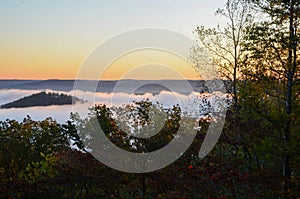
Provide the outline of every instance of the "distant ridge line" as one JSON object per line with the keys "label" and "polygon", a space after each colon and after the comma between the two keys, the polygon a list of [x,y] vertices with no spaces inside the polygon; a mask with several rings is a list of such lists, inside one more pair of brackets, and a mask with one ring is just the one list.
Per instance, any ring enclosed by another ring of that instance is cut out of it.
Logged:
{"label": "distant ridge line", "polygon": [[[148,93],[157,94],[163,91],[171,91],[167,87],[172,84],[172,88],[176,88],[175,92],[183,94],[190,94],[191,91],[187,91],[182,82],[188,81],[191,86],[195,92],[201,92],[199,93],[209,92],[205,82],[208,81],[213,81],[211,80],[182,80],[170,79],[162,80],[164,79],[152,80],[123,79],[121,80],[71,80],[65,79],[66,80],[49,79],[46,80],[0,80],[0,89],[9,89],[32,90],[45,90],[47,89],[57,91],[70,91],[74,89],[74,85],[75,81],[79,81],[81,88],[77,90],[96,92],[101,92],[108,93],[115,92],[115,86],[118,82],[118,91],[121,91],[125,93],[129,93],[128,89],[128,85],[131,85],[136,82],[138,87],[135,93],[140,94]],[[96,89],[92,86],[96,83],[99,83]]]}

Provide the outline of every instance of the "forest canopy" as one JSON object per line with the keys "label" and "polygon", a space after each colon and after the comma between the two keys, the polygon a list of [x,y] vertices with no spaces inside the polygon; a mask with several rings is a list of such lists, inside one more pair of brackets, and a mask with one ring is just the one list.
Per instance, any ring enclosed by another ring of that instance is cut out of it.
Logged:
{"label": "forest canopy", "polygon": [[[216,13],[228,21],[225,27],[208,28],[201,26],[196,27],[195,33],[197,45],[193,47],[190,59],[197,70],[202,71],[208,56],[213,58],[213,65],[218,67],[223,78],[228,81],[227,90],[231,98],[221,136],[211,152],[204,158],[199,158],[198,154],[209,126],[213,121],[209,113],[204,117],[197,120],[197,134],[191,146],[174,162],[166,167],[156,171],[136,174],[117,171],[96,160],[88,151],[92,136],[83,136],[77,127],[88,127],[91,120],[82,118],[74,112],[65,124],[58,124],[52,117],[41,121],[33,121],[29,116],[22,121],[8,120],[0,122],[0,198],[172,198],[300,198],[300,69],[299,46],[300,0],[227,0],[226,6]],[[108,107],[102,103],[90,108],[90,116],[95,117],[107,137],[117,146],[129,152],[144,153],[153,151],[166,145],[174,138],[183,118],[180,107],[176,106],[168,108],[146,101],[134,102],[133,106],[117,107]],[[123,121],[133,121],[133,124],[142,127],[149,127],[149,108],[155,106],[157,113],[165,112],[168,117],[155,140],[145,139],[136,139],[130,136],[117,125],[114,115],[116,108],[122,113]],[[63,95],[62,98],[69,102],[72,97]],[[55,98],[56,94],[48,94]]]}

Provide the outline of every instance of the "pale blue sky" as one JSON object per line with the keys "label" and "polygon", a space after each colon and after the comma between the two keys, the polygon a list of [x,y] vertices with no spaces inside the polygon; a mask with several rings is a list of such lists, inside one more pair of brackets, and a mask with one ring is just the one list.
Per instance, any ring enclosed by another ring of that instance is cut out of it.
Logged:
{"label": "pale blue sky", "polygon": [[[7,78],[30,78],[26,72],[31,72],[33,78],[42,78],[52,77],[63,78],[63,73],[56,71],[63,66],[68,70],[76,71],[80,65],[82,61],[92,49],[102,42],[122,32],[134,29],[146,27],[156,27],[170,29],[186,35],[187,36],[193,38],[193,31],[197,25],[202,25],[210,27],[216,25],[222,19],[214,16],[214,11],[225,4],[226,0],[105,0],[0,0],[0,24],[1,28],[0,37],[0,68],[7,72],[1,74],[0,79]],[[45,72],[39,67],[41,65],[54,67],[52,71]],[[65,75],[65,78],[72,78],[76,72]],[[32,74],[35,70],[38,74]]]}

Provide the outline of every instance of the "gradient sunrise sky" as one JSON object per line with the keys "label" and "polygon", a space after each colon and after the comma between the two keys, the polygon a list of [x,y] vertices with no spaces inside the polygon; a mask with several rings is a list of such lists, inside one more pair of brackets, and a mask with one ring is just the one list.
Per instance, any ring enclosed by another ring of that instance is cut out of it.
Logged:
{"label": "gradient sunrise sky", "polygon": [[[226,0],[5,0],[0,0],[0,24],[1,28],[0,35],[0,79],[75,79],[80,66],[95,47],[115,35],[138,28],[153,27],[172,30],[194,39],[193,32],[197,25],[203,25],[207,27],[213,27],[221,22],[221,18],[214,15],[215,10],[224,6]],[[198,77],[194,70],[185,65],[185,62],[164,52],[159,54],[149,51],[132,53],[116,62],[112,70],[106,75],[104,79],[117,79],[127,70],[136,64],[145,64],[134,58],[145,56],[151,52],[151,57],[155,56],[160,57],[162,64],[168,65],[183,74],[186,78],[193,79]],[[158,78],[164,78],[164,72],[152,70],[153,76],[144,70],[137,70],[134,75],[140,79]],[[127,78],[134,78],[132,75]]]}

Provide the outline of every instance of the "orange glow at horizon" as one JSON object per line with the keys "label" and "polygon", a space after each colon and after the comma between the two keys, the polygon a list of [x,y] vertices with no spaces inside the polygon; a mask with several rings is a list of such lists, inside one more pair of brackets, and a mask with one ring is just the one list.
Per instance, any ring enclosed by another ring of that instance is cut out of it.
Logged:
{"label": "orange glow at horizon", "polygon": [[[111,64],[100,78],[106,80],[131,79],[199,79],[199,76],[188,62],[179,56],[160,50],[148,50],[133,51],[118,58]],[[73,58],[69,57],[64,57],[58,53],[57,54],[41,52],[27,52],[16,58],[8,56],[2,55],[3,57],[0,62],[0,67],[2,71],[0,74],[0,79],[36,79],[40,80],[49,79],[76,79],[77,72],[78,72],[82,63],[84,63],[84,57],[78,55]],[[36,59],[32,59],[35,55]],[[55,61],[52,57],[56,57]]]}
{"label": "orange glow at horizon", "polygon": [[[193,40],[195,36],[193,32],[198,25],[209,27],[219,24],[226,24],[221,18],[214,15],[215,10],[224,4],[223,0],[211,1],[207,0],[199,1],[154,1],[103,1],[94,0],[90,1],[54,1],[50,4],[46,1],[0,1],[1,16],[0,21],[1,28],[0,39],[0,79],[34,79],[38,80],[51,79],[75,79],[89,53],[99,45],[115,36],[128,31],[150,27],[174,31],[184,35]],[[105,79],[116,79],[121,77],[125,72],[141,65],[154,64],[168,66],[151,70],[146,68],[142,70],[137,68],[128,75],[132,77],[138,76],[139,79],[155,77],[164,79],[164,73],[172,77],[173,72],[169,72],[168,67],[190,79],[197,79],[198,75],[181,60],[173,56],[153,54],[149,57],[134,52],[131,58],[122,58],[115,63],[111,72],[104,75]],[[140,61],[134,55],[142,56],[144,60]]]}
{"label": "orange glow at horizon", "polygon": [[[14,42],[9,45],[4,42],[4,50],[0,48],[0,67],[1,71],[0,75],[0,79],[35,79],[39,80],[48,79],[73,79],[75,78],[80,65],[83,58],[85,57],[81,56],[82,52],[68,51],[58,48],[56,49],[54,44],[46,47],[33,44],[29,47],[27,46],[31,44]],[[74,53],[74,57],[70,55],[70,52]]]}
{"label": "orange glow at horizon", "polygon": [[131,52],[120,57],[113,62],[105,71],[99,79],[109,80],[114,79],[114,80],[123,79],[199,79],[199,75],[187,61],[183,58],[171,53],[165,51],[159,50],[153,50],[146,49]]}

